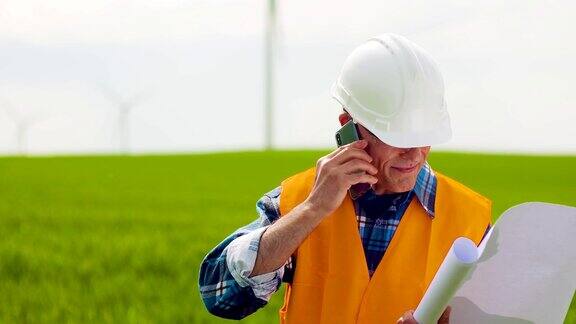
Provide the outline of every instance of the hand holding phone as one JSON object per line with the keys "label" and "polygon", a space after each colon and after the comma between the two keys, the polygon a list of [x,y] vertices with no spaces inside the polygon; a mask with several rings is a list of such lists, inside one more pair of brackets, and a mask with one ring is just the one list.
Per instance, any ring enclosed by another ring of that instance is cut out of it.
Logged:
{"label": "hand holding phone", "polygon": [[364,140],[359,140],[341,147],[320,158],[317,162],[316,167],[316,173],[313,187],[307,198],[303,203],[310,210],[316,211],[316,215],[324,217],[330,214],[340,206],[342,202],[348,194],[352,186],[363,183],[375,184],[378,180],[376,176],[378,170],[372,163],[372,157],[364,150],[368,143]]}
{"label": "hand holding phone", "polygon": [[[337,131],[335,136],[338,147],[357,141],[361,139],[355,123],[351,119]],[[352,199],[356,199],[370,189],[371,185],[367,183],[357,183],[359,184],[352,185],[349,190]],[[364,170],[360,172],[365,173]]]}

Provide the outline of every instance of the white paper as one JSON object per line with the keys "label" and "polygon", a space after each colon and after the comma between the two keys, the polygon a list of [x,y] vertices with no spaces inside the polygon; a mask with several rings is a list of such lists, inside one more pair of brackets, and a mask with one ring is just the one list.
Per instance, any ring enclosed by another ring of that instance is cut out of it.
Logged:
{"label": "white paper", "polygon": [[472,270],[479,256],[478,249],[472,240],[464,237],[460,237],[454,241],[452,246],[435,275],[426,292],[414,313],[414,318],[421,324],[435,324],[438,320],[458,289],[462,284],[471,270]]}
{"label": "white paper", "polygon": [[525,203],[509,209],[501,216],[479,248],[481,256],[469,278],[458,291],[450,304],[452,306],[451,323],[481,324],[524,323],[546,324],[563,323],[576,288],[576,208],[544,203]]}

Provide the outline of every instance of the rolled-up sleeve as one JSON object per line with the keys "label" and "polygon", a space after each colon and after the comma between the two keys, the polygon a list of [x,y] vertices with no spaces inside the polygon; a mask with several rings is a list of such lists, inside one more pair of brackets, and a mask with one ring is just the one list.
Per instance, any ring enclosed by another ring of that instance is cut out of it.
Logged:
{"label": "rolled-up sleeve", "polygon": [[[200,267],[199,282],[199,288],[206,308],[213,314],[221,317],[233,319],[240,319],[254,312],[265,305],[269,300],[272,294],[277,291],[281,284],[285,269],[281,267],[275,271],[252,277],[250,275],[255,263],[261,236],[268,227],[280,217],[279,209],[280,187],[278,187],[263,196],[256,204],[256,209],[259,215],[258,219],[234,232],[212,250],[204,259]],[[286,263],[291,265],[291,260]]]}
{"label": "rolled-up sleeve", "polygon": [[284,272],[284,265],[274,271],[256,276],[250,277],[252,271],[254,267],[258,252],[260,239],[263,233],[267,230],[268,225],[243,236],[239,237],[229,244],[227,254],[227,265],[230,272],[238,284],[242,287],[250,286],[255,296],[269,302],[270,297],[279,288]]}

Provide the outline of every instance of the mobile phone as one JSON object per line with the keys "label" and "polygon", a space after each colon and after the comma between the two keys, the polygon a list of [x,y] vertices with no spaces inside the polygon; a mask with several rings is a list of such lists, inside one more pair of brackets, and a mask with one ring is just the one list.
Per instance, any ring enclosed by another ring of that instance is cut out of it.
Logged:
{"label": "mobile phone", "polygon": [[[348,144],[361,139],[355,123],[351,119],[337,131],[335,136],[338,147]],[[366,183],[357,183],[359,184],[352,185],[349,191],[352,199],[356,199],[370,189],[370,184]]]}

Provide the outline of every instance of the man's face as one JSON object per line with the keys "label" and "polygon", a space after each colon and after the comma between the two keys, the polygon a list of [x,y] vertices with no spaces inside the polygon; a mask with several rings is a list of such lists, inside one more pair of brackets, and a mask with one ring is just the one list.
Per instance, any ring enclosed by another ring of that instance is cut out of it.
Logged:
{"label": "man's face", "polygon": [[362,139],[366,140],[368,144],[365,150],[373,159],[372,164],[379,170],[377,174],[378,182],[372,186],[375,193],[379,195],[387,193],[404,192],[412,190],[415,184],[418,173],[426,161],[427,156],[430,150],[430,146],[425,147],[407,148],[399,148],[388,145],[383,142],[361,125],[357,124],[360,135]]}

